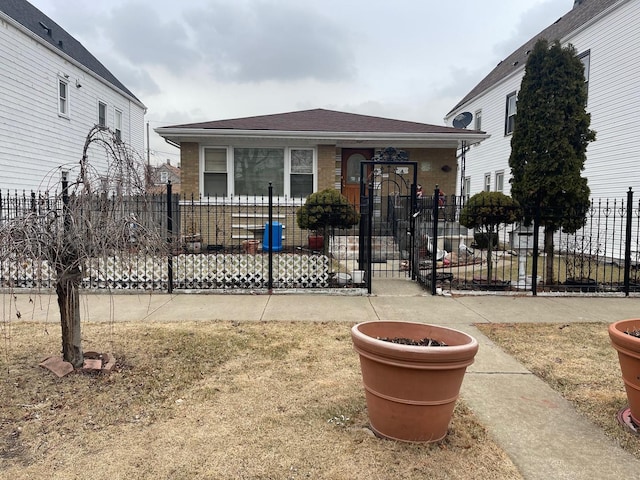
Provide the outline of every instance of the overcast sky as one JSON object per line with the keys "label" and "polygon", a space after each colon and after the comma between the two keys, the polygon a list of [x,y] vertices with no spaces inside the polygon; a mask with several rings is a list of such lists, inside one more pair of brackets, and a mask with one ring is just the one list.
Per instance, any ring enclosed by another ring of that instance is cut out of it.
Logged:
{"label": "overcast sky", "polygon": [[[445,114],[503,58],[572,8],[573,0],[446,0],[183,0],[29,0],[76,38],[148,107],[147,118],[152,129],[160,126],[321,108],[442,125]],[[151,149],[154,164],[170,158],[175,166],[179,158],[177,151],[152,132]]]}

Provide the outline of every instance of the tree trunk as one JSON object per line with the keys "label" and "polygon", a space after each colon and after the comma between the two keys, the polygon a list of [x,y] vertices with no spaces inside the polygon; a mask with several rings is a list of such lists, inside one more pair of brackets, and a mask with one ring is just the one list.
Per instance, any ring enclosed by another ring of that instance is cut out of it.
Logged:
{"label": "tree trunk", "polygon": [[493,240],[493,233],[488,230],[486,234],[488,239],[487,250],[487,284],[491,285],[493,278],[492,254],[493,248],[492,242]]}
{"label": "tree trunk", "polygon": [[546,256],[545,260],[546,266],[546,272],[545,285],[552,285],[555,283],[554,278],[554,243],[553,239],[554,231],[547,227],[545,227],[544,234],[544,251]]}
{"label": "tree trunk", "polygon": [[62,332],[62,344],[63,360],[72,364],[74,368],[82,368],[84,361],[81,343],[81,331],[80,312],[79,289],[81,277],[80,269],[76,267],[69,271],[59,273],[56,285],[56,289],[58,304],[60,312]]}

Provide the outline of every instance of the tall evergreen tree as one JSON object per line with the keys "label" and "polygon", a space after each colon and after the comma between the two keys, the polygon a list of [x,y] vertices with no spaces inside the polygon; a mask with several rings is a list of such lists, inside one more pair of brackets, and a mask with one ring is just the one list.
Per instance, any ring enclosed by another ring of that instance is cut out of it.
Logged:
{"label": "tall evergreen tree", "polygon": [[516,123],[511,141],[511,152],[509,163],[511,170],[511,195],[529,212],[542,211],[540,221],[544,228],[544,250],[547,257],[545,283],[554,283],[553,264],[554,245],[553,234],[561,228],[569,234],[584,226],[589,205],[590,190],[586,178],[582,177],[588,143],[595,140],[595,132],[590,129],[590,115],[586,112],[587,94],[583,65],[572,45],[563,48],[557,41],[550,45],[547,40],[541,39],[536,44],[529,56],[518,96]]}

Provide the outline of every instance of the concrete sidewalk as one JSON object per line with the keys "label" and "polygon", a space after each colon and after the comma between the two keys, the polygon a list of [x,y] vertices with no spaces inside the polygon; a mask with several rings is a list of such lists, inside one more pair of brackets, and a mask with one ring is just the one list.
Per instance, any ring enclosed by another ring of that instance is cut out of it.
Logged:
{"label": "concrete sidewalk", "polygon": [[[620,449],[596,427],[578,415],[569,403],[510,356],[506,354],[472,325],[479,323],[530,322],[570,323],[575,322],[610,322],[627,318],[640,317],[640,298],[484,296],[432,297],[409,280],[375,280],[372,296],[355,296],[299,294],[293,295],[165,295],[82,295],[83,318],[88,321],[161,322],[212,320],[257,321],[341,321],[353,323],[370,320],[405,320],[439,324],[465,331],[478,339],[480,347],[475,363],[469,368],[463,384],[462,397],[514,462],[526,479],[605,479],[640,478],[640,460]],[[57,304],[54,296],[34,296],[32,303],[27,295],[18,294],[14,303],[9,295],[3,295],[4,313],[14,319],[17,307],[23,320],[58,322]]]}

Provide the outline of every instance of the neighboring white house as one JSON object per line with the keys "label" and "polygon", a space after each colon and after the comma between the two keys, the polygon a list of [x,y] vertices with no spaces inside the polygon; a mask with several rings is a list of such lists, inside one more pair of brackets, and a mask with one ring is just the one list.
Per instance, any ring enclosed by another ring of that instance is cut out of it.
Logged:
{"label": "neighboring white house", "polygon": [[[142,154],[144,148],[144,116],[146,109],[142,102],[77,41],[55,22],[25,0],[1,0],[0,5],[0,75],[2,82],[0,97],[0,191],[55,189],[63,171],[68,170],[79,163],[87,134],[94,125],[103,124],[117,132],[123,141]],[[99,169],[104,159],[97,152],[94,159],[90,157],[91,164]]]}
{"label": "neighboring white house", "polygon": [[483,190],[510,192],[510,169],[508,164],[512,129],[517,127],[516,98],[523,76],[528,54],[538,39],[559,40],[563,45],[572,44],[583,60],[588,87],[587,111],[591,114],[591,128],[597,132],[597,140],[589,145],[583,176],[588,178],[592,198],[624,198],[630,186],[636,193],[636,200],[640,193],[640,143],[638,139],[638,123],[640,119],[640,6],[639,0],[576,0],[570,11],[503,60],[446,115],[445,122],[451,125],[456,116],[466,111],[474,115],[469,127],[487,132],[490,138],[468,149],[465,156],[464,185],[460,186],[462,175],[459,169],[457,191],[468,196]]}

